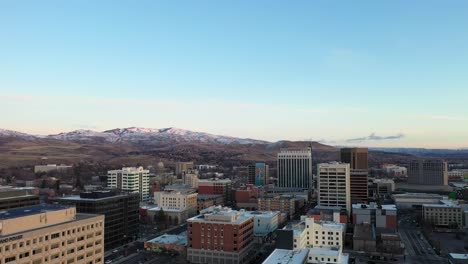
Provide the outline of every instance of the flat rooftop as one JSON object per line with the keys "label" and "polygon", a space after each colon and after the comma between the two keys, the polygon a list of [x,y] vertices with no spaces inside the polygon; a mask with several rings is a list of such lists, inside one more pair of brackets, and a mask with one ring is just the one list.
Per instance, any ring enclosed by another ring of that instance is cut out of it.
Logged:
{"label": "flat rooftop", "polygon": [[273,217],[277,215],[279,215],[280,212],[278,211],[246,211],[242,213],[248,216],[251,216],[261,218],[269,218]]}
{"label": "flat rooftop", "polygon": [[161,236],[155,238],[151,240],[147,241],[148,243],[167,244],[173,244],[185,246],[187,245],[187,232],[184,232],[178,235],[165,234]]}
{"label": "flat rooftop", "polygon": [[453,259],[468,260],[468,254],[451,253],[450,254],[449,252],[449,256]]}
{"label": "flat rooftop", "polygon": [[341,253],[339,248],[310,248],[309,251],[309,253],[313,255],[317,255],[331,257],[338,257]]}
{"label": "flat rooftop", "polygon": [[49,211],[57,211],[70,208],[70,206],[56,205],[36,205],[38,206],[34,206],[18,208],[9,209],[0,211],[0,220],[12,219],[15,218],[33,215],[38,214]]}
{"label": "flat rooftop", "polygon": [[[241,212],[235,210],[232,210],[228,211],[215,211],[212,213],[208,213],[203,215],[199,215],[191,218],[186,221],[197,222],[210,222],[227,223],[236,224],[241,223],[253,217],[254,216],[247,215]],[[217,219],[209,219],[212,217],[217,217],[221,218],[225,217],[226,219],[227,220]]]}
{"label": "flat rooftop", "polygon": [[308,255],[309,251],[308,249],[294,250],[279,249],[275,249],[263,263],[264,264],[301,264],[306,262]]}
{"label": "flat rooftop", "polygon": [[424,204],[421,206],[426,207],[432,207],[449,208],[460,208],[460,205],[453,202],[454,201],[448,200],[440,200],[440,203],[438,204]]}
{"label": "flat rooftop", "polygon": [[443,196],[439,194],[427,193],[404,193],[402,194],[394,194],[393,196],[396,198],[436,198],[443,197]]}
{"label": "flat rooftop", "polygon": [[352,208],[355,209],[376,209],[393,210],[397,210],[396,205],[394,204],[384,204],[380,205],[381,209],[380,207],[379,209],[377,204],[361,204],[357,203],[359,204],[352,204]]}
{"label": "flat rooftop", "polygon": [[[129,196],[130,195],[125,193],[123,194],[118,194],[111,196],[104,197],[98,198],[88,198],[80,197],[80,195],[74,195],[57,198],[57,200],[79,201],[96,201],[107,200],[111,200],[116,198],[120,198]],[[130,194],[132,194],[131,192]]]}

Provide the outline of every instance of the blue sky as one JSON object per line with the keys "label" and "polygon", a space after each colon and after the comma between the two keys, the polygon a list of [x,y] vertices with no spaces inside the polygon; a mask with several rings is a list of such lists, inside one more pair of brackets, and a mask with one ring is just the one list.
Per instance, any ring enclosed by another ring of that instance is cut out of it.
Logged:
{"label": "blue sky", "polygon": [[287,139],[296,140],[311,139],[336,144],[401,147],[468,147],[468,137],[468,9],[468,1],[148,1],[0,1],[0,96],[5,114],[0,115],[0,127],[32,133],[45,134],[80,129],[104,130],[116,127],[135,126],[159,128],[171,126],[212,133],[272,140]]}

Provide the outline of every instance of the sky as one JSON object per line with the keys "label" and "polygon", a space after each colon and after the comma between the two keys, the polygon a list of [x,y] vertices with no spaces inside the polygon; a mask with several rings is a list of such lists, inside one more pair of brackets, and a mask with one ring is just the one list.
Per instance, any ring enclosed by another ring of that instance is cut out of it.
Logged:
{"label": "sky", "polygon": [[48,1],[0,0],[0,97],[1,103],[0,128],[36,134],[49,134],[82,129],[101,130],[133,126],[153,128],[175,127],[210,133],[267,140],[317,140],[328,144],[385,147],[468,148],[468,1],[403,1],[261,1],[206,1],[122,1]]}

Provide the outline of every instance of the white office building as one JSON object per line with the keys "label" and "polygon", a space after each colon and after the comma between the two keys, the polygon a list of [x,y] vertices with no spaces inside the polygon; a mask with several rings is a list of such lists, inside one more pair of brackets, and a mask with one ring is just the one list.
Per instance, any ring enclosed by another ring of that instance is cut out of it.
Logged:
{"label": "white office building", "polygon": [[122,192],[140,193],[140,201],[147,201],[150,199],[149,190],[149,170],[146,170],[141,167],[136,168],[134,167],[125,167],[120,170],[112,170],[108,171],[107,178],[107,186],[111,188],[115,188],[124,191]]}
{"label": "white office building", "polygon": [[332,163],[324,163],[318,164],[317,173],[318,177],[318,205],[325,206],[339,206],[346,209],[349,215],[351,211],[350,182],[350,165],[346,163],[330,162]]}
{"label": "white office building", "polygon": [[277,164],[278,186],[281,187],[291,188],[310,189],[313,187],[312,170],[312,152],[311,148],[305,148],[301,149],[281,149],[277,156]]}

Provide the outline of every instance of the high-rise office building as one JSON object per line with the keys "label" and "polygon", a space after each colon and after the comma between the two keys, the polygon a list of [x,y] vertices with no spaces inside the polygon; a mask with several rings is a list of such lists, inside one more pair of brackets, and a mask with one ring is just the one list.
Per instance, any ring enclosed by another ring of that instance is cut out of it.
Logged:
{"label": "high-rise office building", "polygon": [[79,195],[57,198],[56,201],[62,204],[76,206],[76,211],[79,213],[96,214],[101,214],[105,215],[105,251],[109,250],[125,244],[136,239],[138,233],[139,217],[139,195],[135,193],[116,193],[112,191],[96,191],[92,192],[84,192]]}
{"label": "high-rise office building", "polygon": [[368,148],[341,148],[341,162],[350,164],[350,187],[351,199],[352,203],[367,203],[368,199]]}
{"label": "high-rise office building", "polygon": [[107,179],[108,187],[118,189],[124,192],[140,193],[140,201],[147,201],[150,199],[149,188],[149,170],[146,170],[141,167],[136,168],[134,167],[126,167],[119,170],[112,170],[108,171]]}
{"label": "high-rise office building", "polygon": [[412,184],[431,185],[448,185],[448,169],[447,162],[440,160],[436,160],[421,159],[417,160],[414,160],[409,163],[408,170],[408,183]]}
{"label": "high-rise office building", "polygon": [[279,187],[294,188],[310,189],[313,187],[312,170],[312,148],[294,149],[290,149],[281,149],[277,156],[277,165],[278,185]]}
{"label": "high-rise office building", "polygon": [[25,263],[74,263],[78,264],[99,263],[104,263],[104,216],[91,214],[77,214],[74,207],[51,205],[37,205],[33,206],[5,210],[0,213],[0,263],[4,264]]}
{"label": "high-rise office building", "polygon": [[249,165],[248,168],[248,184],[253,184],[257,186],[262,186],[268,184],[269,172],[269,166],[262,162],[259,162],[254,165]]}
{"label": "high-rise office building", "polygon": [[360,169],[367,170],[368,168],[368,149],[366,148],[342,148],[341,151],[341,162],[350,164],[350,169]]}
{"label": "high-rise office building", "polygon": [[317,170],[318,182],[318,205],[327,206],[339,206],[346,209],[349,215],[351,211],[350,184],[350,168],[349,164],[345,163],[332,162],[330,163],[324,163],[318,164]]}
{"label": "high-rise office building", "polygon": [[254,217],[228,208],[216,208],[215,212],[193,217],[188,220],[187,235],[188,239],[187,254],[188,261],[191,263],[229,263],[233,264],[246,263],[249,255],[253,249],[254,229]]}

